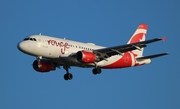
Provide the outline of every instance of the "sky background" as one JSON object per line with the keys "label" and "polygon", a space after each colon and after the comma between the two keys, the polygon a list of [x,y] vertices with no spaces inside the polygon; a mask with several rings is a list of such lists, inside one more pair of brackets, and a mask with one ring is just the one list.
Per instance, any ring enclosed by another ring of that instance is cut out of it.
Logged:
{"label": "sky background", "polygon": [[[1,59],[0,64],[0,109],[180,109],[180,60],[179,56],[180,50],[180,46],[179,42],[180,38],[180,0],[26,0],[0,0],[0,55]],[[154,59],[153,59],[151,64],[139,67],[135,67],[122,69],[105,70],[104,69],[100,75],[92,75],[92,68],[86,69],[73,67],[69,70],[74,76],[73,80],[69,81],[65,81],[62,76],[66,73],[64,69],[58,69],[49,73],[42,74],[33,70],[32,63],[36,58],[22,53],[17,48],[17,43],[21,41],[27,36],[40,33],[51,36],[84,42],[92,42],[96,44],[109,47],[124,44],[127,42],[137,27],[140,23],[144,23],[148,24],[148,28],[147,39],[166,36],[167,38],[166,42],[162,41],[150,44],[148,46],[144,51],[144,55],[149,55],[158,53],[169,52],[170,55]]]}

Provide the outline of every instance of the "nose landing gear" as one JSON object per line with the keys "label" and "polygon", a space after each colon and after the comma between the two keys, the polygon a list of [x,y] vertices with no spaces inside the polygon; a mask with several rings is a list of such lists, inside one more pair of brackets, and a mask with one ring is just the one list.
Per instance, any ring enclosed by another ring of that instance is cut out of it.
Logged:
{"label": "nose landing gear", "polygon": [[66,80],[70,80],[74,77],[73,76],[70,72],[69,74],[69,66],[66,66],[62,67],[66,70],[66,74],[64,75],[64,79]]}
{"label": "nose landing gear", "polygon": [[42,56],[38,56],[36,57],[38,62],[38,67],[41,67],[40,60],[41,62]]}
{"label": "nose landing gear", "polygon": [[71,80],[73,77],[74,76],[70,73],[66,73],[64,76],[64,79],[67,80]]}

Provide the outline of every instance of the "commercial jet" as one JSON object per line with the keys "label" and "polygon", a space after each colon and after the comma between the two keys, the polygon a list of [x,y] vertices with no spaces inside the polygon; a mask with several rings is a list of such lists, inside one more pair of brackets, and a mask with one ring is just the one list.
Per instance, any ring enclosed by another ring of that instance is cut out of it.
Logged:
{"label": "commercial jet", "polygon": [[85,43],[64,39],[47,36],[39,34],[40,35],[32,35],[24,39],[23,41],[19,42],[17,46],[20,51],[26,54],[36,57],[36,59],[33,63],[32,65],[35,71],[42,72],[42,73],[51,71],[61,67],[62,66],[66,71],[64,78],[66,80],[71,80],[73,77],[72,73],[69,72],[69,68],[72,66],[80,67],[85,68],[92,68],[92,72],[94,75],[99,74],[100,74],[102,70],[100,69],[107,69],[124,68],[136,66],[139,66],[151,63],[151,59],[154,58],[166,55],[168,54],[167,52],[163,53],[145,56],[143,56],[143,51],[147,44],[158,41],[163,40],[165,40],[165,37],[161,38],[156,38],[149,40],[145,40],[146,38],[146,34],[148,26],[147,24],[140,24],[132,36],[127,43],[127,44],[109,47],[99,46],[92,43]]}

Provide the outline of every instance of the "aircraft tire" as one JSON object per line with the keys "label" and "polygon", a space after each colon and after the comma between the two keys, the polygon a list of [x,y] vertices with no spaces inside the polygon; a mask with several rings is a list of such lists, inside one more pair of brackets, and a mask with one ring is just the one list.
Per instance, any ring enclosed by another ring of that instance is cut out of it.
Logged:
{"label": "aircraft tire", "polygon": [[64,79],[67,80],[71,80],[73,77],[74,76],[70,73],[68,73],[64,75]]}
{"label": "aircraft tire", "polygon": [[101,72],[101,68],[94,68],[92,71],[94,75],[102,73]]}

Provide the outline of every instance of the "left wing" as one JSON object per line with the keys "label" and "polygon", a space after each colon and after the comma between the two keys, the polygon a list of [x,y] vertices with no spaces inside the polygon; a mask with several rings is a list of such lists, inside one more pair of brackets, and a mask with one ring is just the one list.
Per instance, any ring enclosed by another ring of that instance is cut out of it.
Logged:
{"label": "left wing", "polygon": [[165,39],[163,38],[157,38],[153,39],[140,42],[133,43],[124,45],[117,46],[100,49],[94,50],[92,51],[97,55],[100,60],[102,60],[115,55],[123,55],[121,54],[129,51],[136,50],[136,49],[140,50],[142,50],[140,49],[146,47],[146,43],[147,44],[158,41],[163,40]]}

